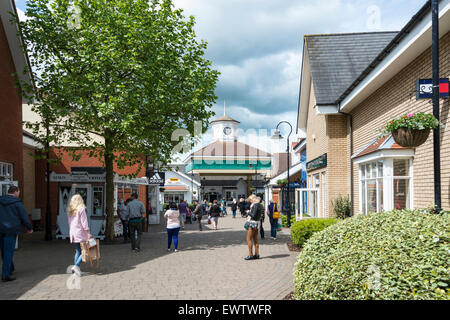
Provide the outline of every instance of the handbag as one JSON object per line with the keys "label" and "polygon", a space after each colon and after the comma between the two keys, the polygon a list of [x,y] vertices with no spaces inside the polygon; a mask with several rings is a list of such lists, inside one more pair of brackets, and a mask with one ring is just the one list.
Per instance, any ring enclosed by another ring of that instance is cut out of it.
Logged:
{"label": "handbag", "polygon": [[275,205],[274,203],[273,210],[273,219],[278,219],[280,218],[280,214],[278,210],[276,212],[275,209]]}
{"label": "handbag", "polygon": [[250,226],[250,222],[248,221],[246,221],[244,225],[244,229],[247,230],[248,230]]}

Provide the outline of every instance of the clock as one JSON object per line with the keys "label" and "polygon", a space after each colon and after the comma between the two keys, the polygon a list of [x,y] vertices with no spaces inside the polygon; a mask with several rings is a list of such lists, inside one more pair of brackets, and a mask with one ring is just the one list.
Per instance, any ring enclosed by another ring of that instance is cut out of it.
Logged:
{"label": "clock", "polygon": [[230,135],[232,131],[233,130],[229,127],[225,127],[223,130],[223,133],[226,135]]}

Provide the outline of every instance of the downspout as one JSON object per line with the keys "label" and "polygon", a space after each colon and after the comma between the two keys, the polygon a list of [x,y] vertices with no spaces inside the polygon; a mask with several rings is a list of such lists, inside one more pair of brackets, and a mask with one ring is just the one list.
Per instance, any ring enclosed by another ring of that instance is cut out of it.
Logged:
{"label": "downspout", "polygon": [[353,205],[354,207],[354,173],[353,169],[354,167],[352,158],[353,152],[353,116],[350,114],[340,111],[340,104],[338,107],[338,112],[349,117],[350,123],[350,188],[351,208],[350,212],[350,216],[354,215]]}

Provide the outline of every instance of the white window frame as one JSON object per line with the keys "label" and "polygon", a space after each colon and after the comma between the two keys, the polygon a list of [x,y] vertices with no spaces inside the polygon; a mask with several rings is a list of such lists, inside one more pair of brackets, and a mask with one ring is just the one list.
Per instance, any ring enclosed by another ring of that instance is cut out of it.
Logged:
{"label": "white window frame", "polygon": [[[414,150],[385,150],[355,160],[355,164],[360,165],[358,170],[359,174],[358,184],[359,188],[359,207],[360,213],[365,215],[368,213],[367,208],[363,208],[363,191],[367,203],[367,185],[364,191],[362,185],[362,170],[367,164],[371,164],[375,162],[383,161],[383,177],[369,178],[365,177],[364,181],[376,179],[377,181],[377,212],[381,212],[380,207],[378,191],[379,178],[383,180],[383,211],[389,211],[394,210],[394,179],[409,179],[409,208],[414,210],[414,181],[413,164]],[[394,166],[394,159],[402,159],[409,160],[409,176],[398,177],[393,175],[394,171],[393,164]],[[377,169],[377,175],[378,173],[378,167]]]}

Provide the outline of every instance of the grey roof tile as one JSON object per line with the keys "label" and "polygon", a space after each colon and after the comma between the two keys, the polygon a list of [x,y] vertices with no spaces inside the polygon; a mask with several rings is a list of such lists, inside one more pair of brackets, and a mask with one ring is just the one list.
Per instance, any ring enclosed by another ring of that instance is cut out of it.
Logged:
{"label": "grey roof tile", "polygon": [[345,91],[382,51],[392,40],[399,32],[375,32],[373,33],[362,33],[317,35],[305,36],[305,40],[310,61],[311,71],[317,103],[318,104],[334,104]]}

